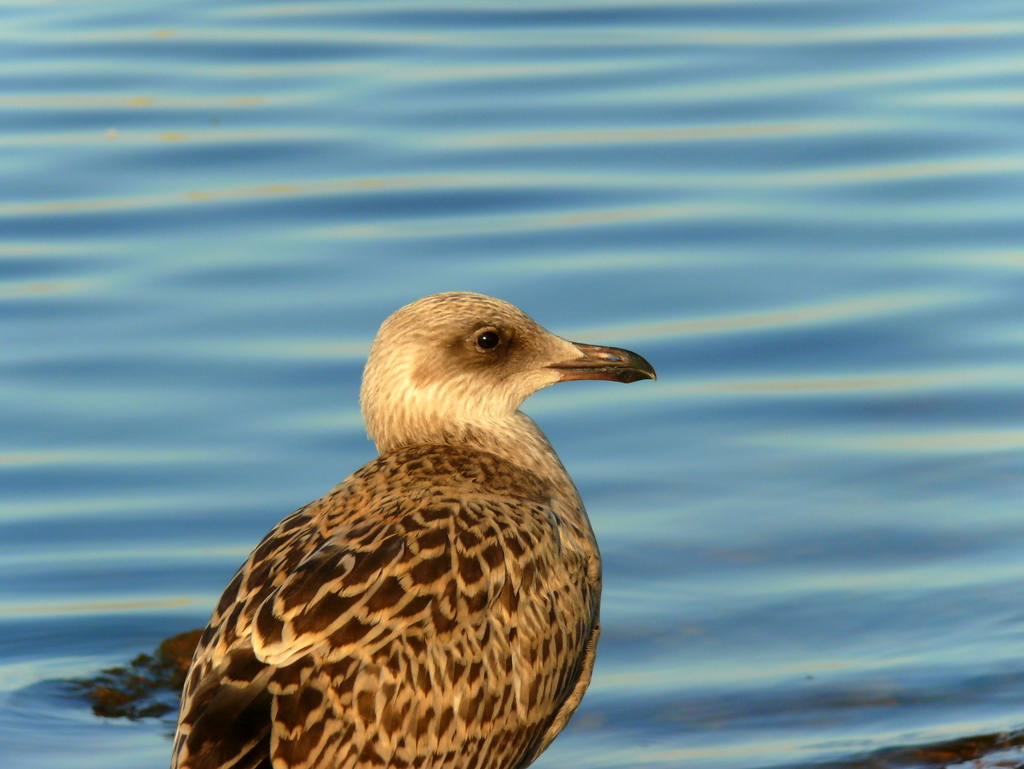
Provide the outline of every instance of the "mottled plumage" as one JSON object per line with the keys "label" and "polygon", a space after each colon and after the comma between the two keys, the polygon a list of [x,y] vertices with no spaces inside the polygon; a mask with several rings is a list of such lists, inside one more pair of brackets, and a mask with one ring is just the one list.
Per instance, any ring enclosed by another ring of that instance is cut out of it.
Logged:
{"label": "mottled plumage", "polygon": [[589,684],[597,639],[601,570],[596,541],[576,489],[541,432],[517,407],[534,390],[564,379],[601,378],[625,381],[653,377],[653,368],[632,352],[571,344],[543,330],[510,304],[472,294],[443,294],[421,300],[399,311],[381,326],[364,378],[363,414],[382,454],[329,493],[288,516],[263,539],[227,587],[200,642],[186,683],[172,761],[173,769],[362,769],[370,767],[433,769],[516,769],[527,766],[565,726]]}

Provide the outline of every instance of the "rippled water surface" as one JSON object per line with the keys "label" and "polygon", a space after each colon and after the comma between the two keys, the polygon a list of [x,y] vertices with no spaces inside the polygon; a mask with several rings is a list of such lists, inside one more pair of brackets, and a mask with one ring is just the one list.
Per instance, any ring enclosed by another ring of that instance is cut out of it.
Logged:
{"label": "rippled water surface", "polygon": [[163,768],[170,752],[167,721],[101,720],[59,682],[125,662],[168,636],[203,624],[232,572],[270,526],[374,456],[356,407],[360,370],[377,324],[398,306],[433,291],[467,289],[507,298],[565,337],[636,348],[656,365],[661,381],[625,386],[586,382],[550,389],[527,402],[580,486],[606,556],[604,630],[594,684],[574,721],[537,766],[730,768],[832,766],[882,750],[1020,729],[1024,716],[1024,10],[1017,1],[777,0],[682,2],[180,2],[11,2],[0,7],[0,764],[22,768]]}

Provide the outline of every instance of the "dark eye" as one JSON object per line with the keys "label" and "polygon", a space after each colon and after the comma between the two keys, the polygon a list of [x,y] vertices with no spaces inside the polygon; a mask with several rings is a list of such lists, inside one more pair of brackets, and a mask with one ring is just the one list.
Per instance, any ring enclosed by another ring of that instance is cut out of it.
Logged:
{"label": "dark eye", "polygon": [[498,346],[501,340],[498,333],[492,330],[488,330],[480,333],[476,339],[476,343],[479,348],[483,350],[491,350]]}

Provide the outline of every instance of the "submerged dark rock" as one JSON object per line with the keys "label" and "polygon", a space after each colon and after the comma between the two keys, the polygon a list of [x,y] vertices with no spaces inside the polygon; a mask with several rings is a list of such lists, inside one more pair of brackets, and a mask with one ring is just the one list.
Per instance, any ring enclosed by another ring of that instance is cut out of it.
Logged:
{"label": "submerged dark rock", "polygon": [[804,765],[804,769],[885,769],[936,769],[969,764],[974,769],[1024,769],[1024,755],[1020,752],[1024,745],[1024,731],[1013,731],[978,735],[927,744],[884,748],[848,759],[811,765]]}
{"label": "submerged dark rock", "polygon": [[73,685],[91,704],[95,715],[107,718],[127,718],[131,720],[160,717],[175,710],[193,654],[202,630],[196,629],[172,637],[163,641],[153,654],[140,654],[126,666],[105,669],[92,678],[74,680]]}

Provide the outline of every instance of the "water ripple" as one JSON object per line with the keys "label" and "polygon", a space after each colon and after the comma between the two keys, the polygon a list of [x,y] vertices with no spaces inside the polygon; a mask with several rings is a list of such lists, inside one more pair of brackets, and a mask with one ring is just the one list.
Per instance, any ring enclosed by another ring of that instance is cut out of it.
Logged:
{"label": "water ripple", "polygon": [[6,405],[0,448],[5,503],[0,514],[0,730],[8,759],[21,767],[166,767],[168,744],[156,725],[102,723],[45,679],[93,674],[204,622],[238,562],[281,515],[322,494],[374,454],[358,415],[359,370],[378,323],[398,305],[435,290],[467,289],[506,297],[567,338],[627,345],[650,357],[661,379],[624,388],[596,382],[542,391],[525,405],[549,434],[585,497],[606,557],[602,647],[593,687],[570,727],[537,766],[855,767],[858,754],[924,740],[995,733],[1021,723],[1021,497],[1024,490],[1024,303],[1024,152],[1020,147],[1024,22],[1014,5],[996,0],[902,4],[774,0],[703,2],[377,0],[38,3],[6,2],[0,32],[0,399]]}

